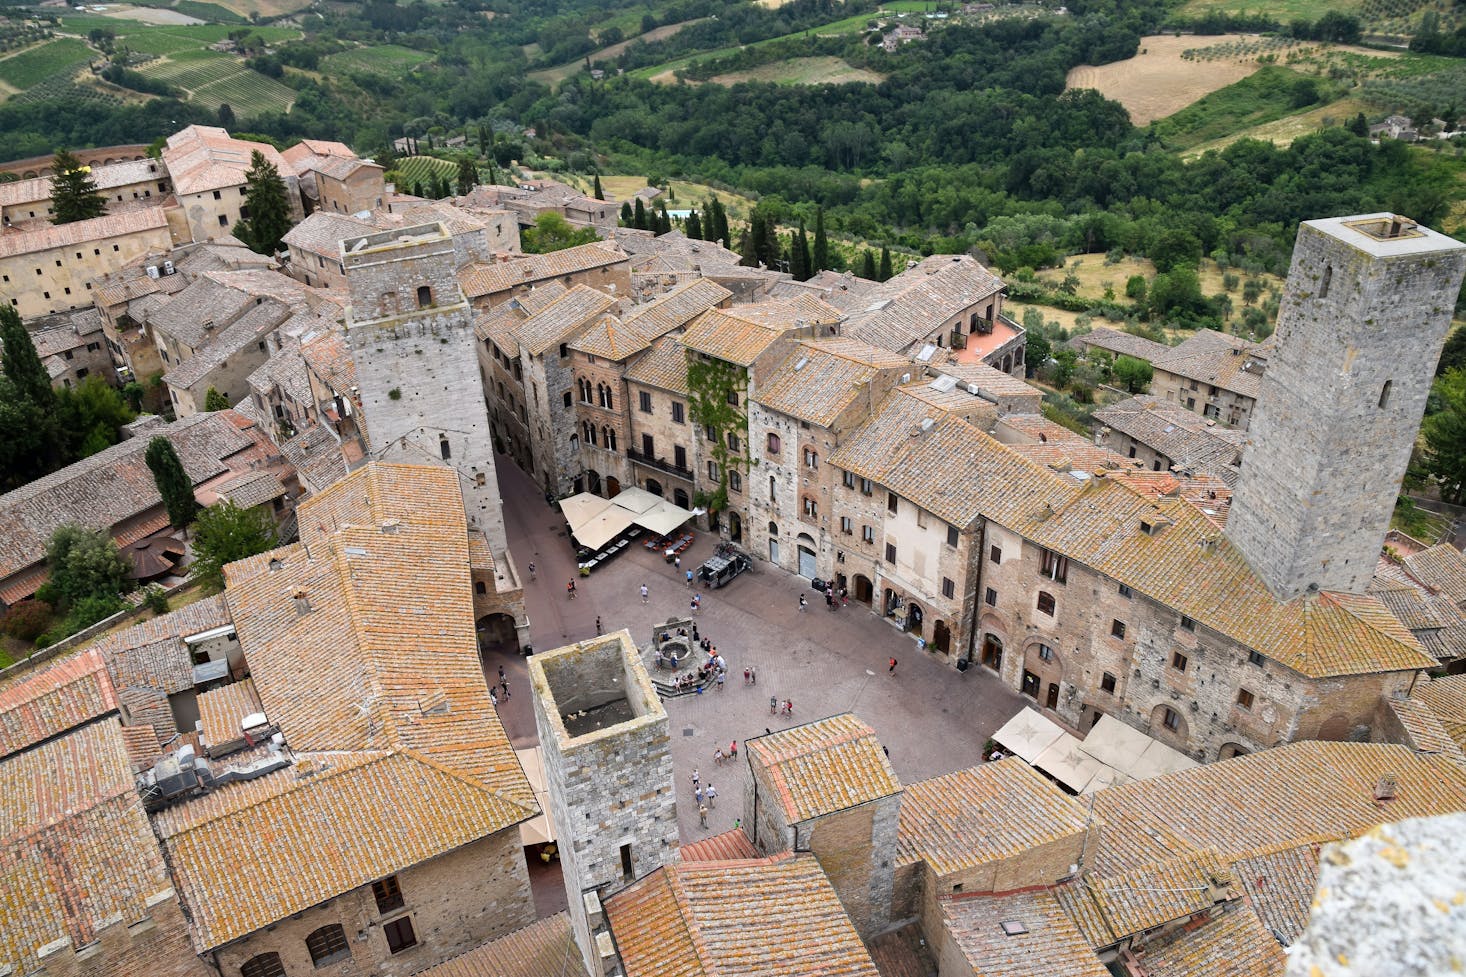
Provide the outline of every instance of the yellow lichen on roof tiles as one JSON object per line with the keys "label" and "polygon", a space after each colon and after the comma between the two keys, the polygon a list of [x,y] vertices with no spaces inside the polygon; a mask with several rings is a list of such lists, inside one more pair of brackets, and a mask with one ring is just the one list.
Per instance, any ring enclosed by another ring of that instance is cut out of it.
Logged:
{"label": "yellow lichen on roof tiles", "polygon": [[1019,758],[1012,757],[907,786],[902,800],[898,837],[897,864],[925,861],[937,877],[1016,855],[1035,847],[1086,831],[1086,808]]}
{"label": "yellow lichen on roof tiles", "polygon": [[568,343],[613,305],[615,301],[609,295],[579,284],[560,299],[524,321],[516,331],[521,347],[533,356],[541,355],[562,343]]}
{"label": "yellow lichen on roof tiles", "polygon": [[1150,943],[1140,958],[1144,973],[1150,977],[1214,977],[1220,973],[1231,977],[1281,977],[1286,967],[1286,957],[1280,945],[1250,908],[1239,906],[1197,928],[1180,930],[1166,938]]}
{"label": "yellow lichen on roof tiles", "polygon": [[586,977],[583,962],[567,913],[563,911],[468,951],[443,963],[418,972],[413,977]]}
{"label": "yellow lichen on roof tiles", "polygon": [[476,841],[517,822],[528,813],[472,781],[414,752],[363,751],[349,754],[297,755],[297,764],[258,780],[231,784],[189,803],[161,811],[155,819],[180,887],[193,912],[195,944],[202,950],[214,948],[345,892]]}
{"label": "yellow lichen on roof tiles", "polygon": [[[974,977],[1108,977],[1109,972],[1051,891],[1039,891],[1000,896],[950,895],[939,900],[943,925],[960,950]],[[1022,932],[1005,933],[1004,923],[1021,923]]]}
{"label": "yellow lichen on roof tiles", "polygon": [[1311,903],[1316,890],[1319,866],[1319,845],[1311,843],[1235,862],[1234,869],[1253,909],[1269,931],[1287,947],[1296,941],[1306,928],[1311,912]]}
{"label": "yellow lichen on roof tiles", "polygon": [[1054,896],[1091,946],[1095,948],[1109,947],[1121,938],[1114,933],[1095,899],[1090,887],[1081,879],[1060,885],[1051,890]]}
{"label": "yellow lichen on roof tiles", "polygon": [[202,739],[206,748],[237,742],[243,738],[242,718],[262,711],[262,707],[252,679],[247,678],[241,681],[202,693],[198,696],[197,703],[200,718]]}
{"label": "yellow lichen on roof tiles", "polygon": [[649,302],[635,307],[624,319],[625,323],[635,327],[641,334],[653,339],[685,326],[702,311],[719,306],[728,301],[732,294],[729,290],[708,279],[696,278],[678,286]]}
{"label": "yellow lichen on roof tiles", "polygon": [[687,379],[687,351],[676,336],[664,336],[654,342],[649,349],[637,358],[627,370],[625,375],[628,382],[638,383],[684,395],[688,394]]}
{"label": "yellow lichen on roof tiles", "polygon": [[779,339],[787,328],[734,314],[733,310],[714,309],[703,313],[692,323],[681,337],[682,345],[694,351],[739,365],[748,366]]}
{"label": "yellow lichen on roof tiles", "polygon": [[1235,888],[1235,879],[1213,850],[1207,849],[1165,859],[1114,875],[1088,874],[1084,879],[1113,933],[1120,936],[1136,934],[1209,908],[1220,900],[1240,898],[1241,892]]}
{"label": "yellow lichen on roof tiles", "polygon": [[610,314],[599,317],[591,326],[569,343],[571,349],[617,362],[645,349],[650,345],[650,337],[641,333],[637,327]]}
{"label": "yellow lichen on roof tiles", "polygon": [[827,977],[878,977],[878,972],[817,860],[811,855],[787,854],[768,859],[730,862],[705,862],[666,866],[607,900],[606,910],[629,977],[787,977],[794,974]]}
{"label": "yellow lichen on roof tiles", "polygon": [[847,713],[747,741],[745,745],[755,777],[768,782],[789,823],[795,823],[899,793],[902,788],[873,729],[852,714]]}
{"label": "yellow lichen on roof tiles", "polygon": [[1449,543],[1443,543],[1417,553],[1407,555],[1403,560],[1405,566],[1415,578],[1431,588],[1445,594],[1459,604],[1466,606],[1466,561],[1461,552]]}
{"label": "yellow lichen on roof tiles", "polygon": [[1466,676],[1454,675],[1436,678],[1426,683],[1419,684],[1412,692],[1412,698],[1426,705],[1432,712],[1440,724],[1459,748],[1466,751]]}
{"label": "yellow lichen on roof tiles", "polygon": [[0,756],[7,755],[119,708],[103,657],[94,650],[88,650],[40,668],[24,671],[0,681]]}
{"label": "yellow lichen on roof tiles", "polygon": [[878,372],[871,366],[824,351],[810,344],[800,344],[761,386],[758,399],[762,407],[823,427],[829,427],[853,400],[866,394],[868,383]]}

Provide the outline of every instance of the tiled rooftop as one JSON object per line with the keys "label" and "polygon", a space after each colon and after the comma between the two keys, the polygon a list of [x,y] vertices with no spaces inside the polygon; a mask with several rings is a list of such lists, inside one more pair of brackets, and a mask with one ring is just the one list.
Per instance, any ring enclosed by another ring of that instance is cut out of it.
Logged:
{"label": "tiled rooftop", "polygon": [[687,353],[677,336],[664,336],[653,343],[648,351],[636,359],[626,371],[625,376],[628,382],[638,383],[684,395],[688,394],[687,379]]}
{"label": "tiled rooftop", "polygon": [[746,741],[745,748],[756,777],[767,780],[790,825],[899,793],[902,787],[885,755],[873,729],[852,714],[846,713]]}
{"label": "tiled rooftop", "polygon": [[1109,972],[1051,891],[1038,891],[999,896],[948,896],[939,901],[942,922],[974,975],[989,977],[1108,977]]}
{"label": "tiled rooftop", "polygon": [[824,977],[879,977],[874,964],[814,856],[789,854],[752,861],[684,863],[661,868],[606,900],[606,910],[628,977],[789,977],[797,974]]}
{"label": "tiled rooftop", "polygon": [[562,343],[566,343],[578,336],[614,304],[614,300],[607,294],[583,285],[578,285],[571,289],[559,300],[524,321],[516,332],[521,346],[533,356],[541,355]]}
{"label": "tiled rooftop", "polygon": [[608,242],[593,242],[543,255],[532,255],[507,261],[479,262],[464,267],[459,273],[459,282],[466,296],[472,298],[499,293],[518,286],[532,284],[626,261],[627,255]]}
{"label": "tiled rooftop", "polygon": [[436,966],[418,972],[414,977],[586,977],[580,951],[575,941],[568,914],[563,911],[515,931],[504,937],[484,944]]}
{"label": "tiled rooftop", "polygon": [[1286,958],[1280,945],[1251,909],[1241,905],[1194,929],[1183,929],[1148,944],[1139,960],[1146,977],[1213,977],[1222,973],[1232,977],[1282,977],[1286,966]]}
{"label": "tiled rooftop", "polygon": [[1097,422],[1129,436],[1166,456],[1178,468],[1189,471],[1214,473],[1236,479],[1245,435],[1241,432],[1218,425],[1185,408],[1147,396],[1137,396],[1108,406],[1094,413]]}
{"label": "tiled rooftop", "polygon": [[177,193],[185,195],[245,185],[245,172],[251,167],[252,152],[258,151],[285,176],[292,176],[296,171],[277,150],[267,144],[234,139],[222,128],[198,125],[191,125],[168,138],[162,154]]}
{"label": "tiled rooftop", "polygon": [[804,342],[794,349],[760,386],[758,400],[762,406],[821,427],[829,427],[854,400],[869,396],[868,383],[883,369],[893,370],[909,366],[908,361],[896,354],[849,339],[831,338]]}
{"label": "tiled rooftop", "polygon": [[1003,282],[971,257],[934,254],[865,294],[866,306],[852,310],[845,328],[845,335],[902,353],[941,328],[952,314],[996,294],[1003,286]]}
{"label": "tiled rooftop", "polygon": [[163,207],[147,207],[54,226],[48,225],[35,230],[12,230],[0,234],[0,258],[12,257],[154,230],[161,231],[167,228],[167,217]]}
{"label": "tiled rooftop", "polygon": [[93,649],[55,662],[0,679],[0,757],[11,754],[119,708],[102,656]]}

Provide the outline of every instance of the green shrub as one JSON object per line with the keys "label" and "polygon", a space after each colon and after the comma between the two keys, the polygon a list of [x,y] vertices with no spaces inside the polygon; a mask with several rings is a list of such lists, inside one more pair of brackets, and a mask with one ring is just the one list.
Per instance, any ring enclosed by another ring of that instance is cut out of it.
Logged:
{"label": "green shrub", "polygon": [[27,599],[19,602],[8,609],[0,618],[0,634],[5,634],[22,641],[33,641],[44,632],[53,619],[54,607],[45,601],[36,599]]}

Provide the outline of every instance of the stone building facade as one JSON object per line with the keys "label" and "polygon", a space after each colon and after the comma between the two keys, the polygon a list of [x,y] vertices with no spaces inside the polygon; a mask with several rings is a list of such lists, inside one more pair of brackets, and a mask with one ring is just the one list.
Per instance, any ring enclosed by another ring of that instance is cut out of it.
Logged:
{"label": "stone building facade", "polygon": [[[1276,351],[1265,374],[1227,532],[1275,594],[1284,599],[1321,591],[1361,592],[1371,580],[1409,458],[1466,269],[1466,246],[1390,213],[1303,222],[1279,313]],[[1370,473],[1360,472],[1359,458],[1369,458]]]}
{"label": "stone building facade", "polygon": [[174,239],[164,207],[153,207],[54,226],[48,224],[35,230],[16,231],[0,235],[0,290],[23,319],[85,308],[92,304],[92,282],[150,253],[165,252],[172,248]]}
{"label": "stone building facade", "polygon": [[614,953],[609,935],[604,932],[600,906],[605,897],[672,860],[679,845],[669,721],[628,631],[621,631],[531,657],[529,667],[536,723],[543,752],[550,806],[562,844],[560,852],[572,925],[588,974],[606,973],[604,961]]}

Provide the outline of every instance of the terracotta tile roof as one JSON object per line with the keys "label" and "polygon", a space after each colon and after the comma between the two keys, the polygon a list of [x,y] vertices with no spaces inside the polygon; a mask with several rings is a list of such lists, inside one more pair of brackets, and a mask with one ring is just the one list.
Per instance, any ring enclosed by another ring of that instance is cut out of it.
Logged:
{"label": "terracotta tile roof", "polygon": [[1019,758],[1011,757],[906,786],[902,801],[898,834],[897,865],[925,861],[937,877],[1007,858],[1043,844],[1084,832],[1087,819],[1085,805],[1069,796]]}
{"label": "terracotta tile roof", "polygon": [[1239,859],[1234,865],[1234,869],[1253,909],[1266,929],[1281,945],[1288,946],[1300,938],[1308,923],[1319,870],[1319,845],[1310,843],[1247,859]]}
{"label": "terracotta tile roof", "polygon": [[[282,240],[285,245],[318,255],[330,260],[341,261],[341,240],[373,233],[380,228],[378,222],[325,211],[317,211],[292,228]],[[307,266],[302,271],[309,272],[311,267]]]}
{"label": "terracotta tile roof", "polygon": [[1404,565],[1414,577],[1427,586],[1444,594],[1462,606],[1466,606],[1466,558],[1452,545],[1444,543],[1402,558]]}
{"label": "terracotta tile roof", "polygon": [[90,316],[80,316],[72,319],[70,324],[31,332],[31,339],[39,357],[43,359],[83,347],[89,343],[99,341],[97,334],[103,331],[101,320],[95,309],[90,309]]}
{"label": "terracotta tile roof", "polygon": [[272,300],[253,305],[226,327],[217,331],[204,346],[196,350],[195,354],[165,374],[165,382],[175,390],[189,389],[211,379],[213,372],[242,351],[255,348],[260,341],[291,317],[290,308]]}
{"label": "terracotta tile roof", "polygon": [[881,286],[879,282],[863,279],[850,272],[836,272],[826,270],[803,282],[788,280],[775,282],[769,289],[769,297],[776,299],[791,298],[801,294],[810,294],[848,313],[868,307],[871,303],[871,294]]}
{"label": "terracotta tile roof", "polygon": [[1466,675],[1451,675],[1432,679],[1429,683],[1418,684],[1412,692],[1412,698],[1428,706],[1448,735],[1462,750],[1466,750]]}
{"label": "terracotta tile roof", "polygon": [[1177,375],[1255,399],[1258,394],[1261,376],[1267,363],[1267,348],[1263,345],[1210,329],[1199,329],[1177,346],[1166,348],[1153,362],[1155,367]]}
{"label": "terracotta tile roof", "polygon": [[[1092,947],[1049,890],[998,896],[959,895],[942,897],[939,901],[943,927],[956,945],[975,977],[1108,977],[1109,973]],[[1010,934],[1004,931],[1004,924],[1021,923],[1022,932]]]}
{"label": "terracotta tile roof", "polygon": [[1092,948],[1102,948],[1114,945],[1122,938],[1110,928],[1107,918],[1099,906],[1089,885],[1081,879],[1057,886],[1050,890]]}
{"label": "terracotta tile roof", "polygon": [[223,128],[192,125],[169,137],[162,151],[162,155],[177,194],[183,195],[245,185],[245,172],[251,167],[252,152],[258,151],[285,177],[293,177],[295,170],[275,148],[267,144],[234,139]]}
{"label": "terracotta tile roof", "polygon": [[877,977],[878,971],[814,856],[790,854],[752,861],[687,863],[665,866],[607,899],[605,906],[628,977],[787,977],[794,974],[827,977]]}
{"label": "terracotta tile roof", "polygon": [[504,355],[514,358],[519,356],[521,349],[518,336],[518,329],[528,316],[519,303],[510,302],[501,304],[474,316],[475,337],[480,341],[492,341]]}
{"label": "terracotta tile roof", "polygon": [[149,311],[147,321],[148,327],[193,349],[202,347],[246,310],[255,304],[251,296],[242,290],[233,288],[211,276],[201,276],[156,308]]}
{"label": "terracotta tile roof", "polygon": [[1031,397],[1041,397],[1043,392],[1025,381],[981,362],[964,362],[948,361],[933,368],[935,373],[955,377],[961,382],[976,384],[984,393],[1003,398],[1018,396]]}
{"label": "terracotta tile roof", "polygon": [[1100,327],[1072,338],[1071,344],[1082,348],[1091,347],[1106,350],[1117,355],[1126,355],[1154,363],[1158,357],[1166,355],[1172,349],[1168,345],[1108,327]]}
{"label": "terracotta tile roof", "polygon": [[226,460],[258,445],[254,437],[231,422],[229,411],[192,416],[148,432],[149,436],[130,439],[81,460],[0,497],[0,523],[7,527],[0,535],[0,579],[42,560],[51,532],[64,523],[76,523],[91,528],[108,530],[161,504],[155,481],[142,456],[152,435],[164,436],[174,443],[187,472],[197,485],[229,469]]}
{"label": "terracotta tile roof", "polygon": [[[151,159],[131,160],[108,164],[97,164],[85,166],[89,177],[99,190],[111,189],[146,182],[155,182],[167,179],[157,159]],[[0,183],[0,206],[15,206],[23,203],[38,202],[51,199],[53,193],[51,176],[34,178]]]}
{"label": "terracotta tile roof", "polygon": [[10,676],[0,681],[0,756],[8,755],[117,709],[117,701],[102,657],[93,649],[73,656]]}
{"label": "terracotta tile roof", "polygon": [[418,972],[414,977],[587,977],[582,960],[567,913],[562,911],[513,932],[504,937],[479,946],[443,963]]}
{"label": "terracotta tile roof", "polygon": [[684,327],[701,312],[727,302],[732,293],[720,285],[707,279],[696,279],[680,285],[649,302],[636,306],[623,317],[626,324],[632,326],[651,340]]}
{"label": "terracotta tile roof", "polygon": [[1211,977],[1224,973],[1231,977],[1282,977],[1286,967],[1286,958],[1280,945],[1251,910],[1245,907],[1237,907],[1194,929],[1184,929],[1147,945],[1139,960],[1146,977]]}
{"label": "terracotta tile roof", "polygon": [[1387,556],[1382,556],[1380,566],[1366,590],[1381,602],[1399,622],[1407,628],[1426,651],[1442,663],[1466,656],[1466,611],[1444,594],[1430,591],[1401,568],[1394,566]]}
{"label": "terracotta tile roof", "polygon": [[516,822],[528,813],[475,781],[413,751],[368,750],[349,753],[297,754],[295,765],[259,779],[232,784],[156,814],[154,822],[185,900],[192,910],[194,942],[201,951],[212,949],[350,890],[479,840]]}
{"label": "terracotta tile roof", "polygon": [[524,321],[517,332],[521,347],[533,356],[539,356],[559,345],[579,336],[594,321],[614,305],[615,300],[607,294],[583,285],[578,285],[571,289],[560,299]]}
{"label": "terracotta tile roof", "polygon": [[1213,850],[1205,849],[1154,862],[1123,872],[1106,875],[1091,871],[1083,879],[1113,933],[1120,937],[1133,935],[1211,908],[1216,902],[1241,898],[1235,878]]}
{"label": "terracotta tile roof", "polygon": [[1129,436],[1168,457],[1174,466],[1185,470],[1228,474],[1234,481],[1240,466],[1240,458],[1245,435],[1240,431],[1220,426],[1189,410],[1148,396],[1137,396],[1108,406],[1094,413],[1095,421]]}
{"label": "terracotta tile roof", "polygon": [[163,755],[163,750],[156,730],[150,725],[137,725],[122,728],[121,734],[132,770],[136,773],[152,768]]}
{"label": "terracotta tile roof", "polygon": [[[226,567],[226,592],[261,703],[295,750],[405,749],[464,773],[505,799],[506,825],[534,811],[533,794],[489,700],[478,656],[469,573],[469,544],[460,488],[452,468],[370,463],[297,509],[301,543]],[[402,604],[401,585],[411,578],[415,595],[410,607]]]}
{"label": "terracotta tile roof", "polygon": [[1062,426],[1039,414],[1022,414],[1003,417],[1004,426],[1034,442],[1041,443],[1089,443],[1089,439]]}
{"label": "terracotta tile roof", "polygon": [[251,678],[246,679],[205,692],[198,696],[197,703],[201,723],[200,734],[205,749],[238,742],[242,739],[241,721],[244,717],[264,711]]}
{"label": "terracotta tile roof", "polygon": [[757,397],[761,406],[822,427],[829,427],[853,401],[869,396],[868,384],[881,370],[898,370],[909,365],[908,361],[896,354],[849,339],[838,338],[803,342],[784,360],[760,386]]}
{"label": "terracotta tile roof", "polygon": [[341,444],[325,425],[317,424],[308,427],[280,445],[280,450],[309,489],[314,492],[319,492],[344,478],[347,472]]}
{"label": "terracotta tile roof", "polygon": [[677,337],[664,336],[653,343],[649,349],[635,360],[626,370],[625,377],[628,382],[633,382],[684,395],[688,394],[687,379],[687,357],[685,349]]}
{"label": "terracotta tile roof", "polygon": [[[38,971],[37,949],[68,936],[75,948],[97,939],[100,927],[120,919],[128,924],[151,915],[149,899],[171,893],[172,883],[138,796],[118,720],[108,718],[0,761],[0,904],[0,963],[26,973]],[[156,961],[146,959],[119,966],[113,974],[142,977]]]}
{"label": "terracotta tile roof", "polygon": [[865,307],[852,310],[844,329],[844,335],[902,353],[941,328],[950,317],[996,293],[1003,287],[1003,282],[970,256],[933,255],[868,292]]}
{"label": "terracotta tile roof", "polygon": [[802,296],[793,300],[736,305],[726,309],[712,309],[697,317],[682,336],[683,345],[695,351],[742,366],[751,366],[758,357],[788,331],[805,326],[837,323],[843,320],[843,313],[810,296]]}
{"label": "terracotta tile roof", "polygon": [[608,314],[600,317],[586,330],[569,343],[571,349],[591,355],[601,357],[613,362],[619,362],[649,347],[651,338],[640,332],[637,328],[614,315]]}
{"label": "terracotta tile roof", "polygon": [[[1297,847],[1302,844],[1354,837],[1381,821],[1437,815],[1466,807],[1466,770],[1442,757],[1417,754],[1404,746],[1310,741],[1284,745],[1271,750],[1102,790],[1093,795],[1095,814],[1102,824],[1099,843],[1091,848],[1090,863],[1096,873],[1112,876],[1172,857],[1212,849],[1225,864]],[[1381,805],[1373,795],[1382,778],[1391,778],[1397,785],[1395,798]]]}
{"label": "terracotta tile roof", "polygon": [[167,218],[164,208],[155,206],[121,212],[87,220],[76,221],[60,225],[48,225],[36,230],[11,230],[0,235],[0,258],[6,258],[151,231],[166,231]]}
{"label": "terracotta tile roof", "polygon": [[105,659],[114,686],[119,689],[143,686],[156,688],[169,695],[194,688],[191,653],[182,639],[231,623],[229,608],[224,595],[213,595],[171,612],[102,637],[93,646]]}
{"label": "terracotta tile roof", "polygon": [[310,405],[312,398],[305,362],[299,343],[277,333],[281,339],[280,348],[274,351],[265,362],[252,372],[247,379],[248,386],[267,400],[274,395],[287,395],[299,404]]}
{"label": "terracotta tile roof", "polygon": [[790,825],[899,793],[902,788],[872,728],[852,714],[846,713],[746,741],[745,748],[756,777],[767,780]]}
{"label": "terracotta tile roof", "polygon": [[246,473],[231,479],[218,486],[214,491],[221,498],[226,498],[237,507],[246,508],[266,504],[286,494],[286,489],[276,474],[264,471]]}
{"label": "terracotta tile roof", "polygon": [[303,338],[299,351],[307,367],[333,390],[346,395],[357,382],[356,368],[353,355],[341,331],[333,329],[316,335]]}
{"label": "terracotta tile roof", "polygon": [[744,859],[756,859],[762,857],[741,827],[702,839],[696,842],[681,845],[678,851],[683,862],[726,861]]}
{"label": "terracotta tile roof", "polygon": [[607,242],[594,242],[542,255],[532,255],[507,261],[477,262],[460,269],[458,278],[465,295],[471,299],[494,294],[518,287],[628,261],[627,255],[614,245]]}

